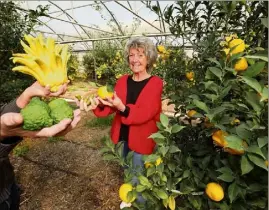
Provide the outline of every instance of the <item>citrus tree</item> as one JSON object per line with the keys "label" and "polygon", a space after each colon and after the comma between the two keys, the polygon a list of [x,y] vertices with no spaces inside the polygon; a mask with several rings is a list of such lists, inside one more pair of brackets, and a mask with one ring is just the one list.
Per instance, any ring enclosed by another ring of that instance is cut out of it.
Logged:
{"label": "citrus tree", "polygon": [[[158,145],[154,154],[145,157],[145,170],[138,176],[140,183],[130,187],[132,175],[129,169],[125,169],[125,176],[124,183],[129,186],[125,192],[126,200],[139,209],[144,209],[137,204],[137,195],[142,195],[147,201],[147,209],[267,209],[267,193],[268,163],[267,159],[268,141],[268,121],[267,117],[268,95],[267,69],[268,59],[267,45],[268,35],[266,26],[267,8],[267,2],[179,2],[168,7],[163,11],[152,2],[146,5],[158,14],[164,14],[164,20],[169,24],[171,32],[177,37],[192,43],[194,48],[193,58],[184,57],[184,51],[170,52],[167,61],[159,63],[159,75],[165,76],[165,93],[175,104],[179,117],[169,118],[161,114],[161,121],[157,123],[159,131],[151,136]],[[114,146],[108,139],[103,150],[105,159],[117,161],[123,166],[131,166],[131,152],[125,160],[121,158],[121,144]],[[164,62],[167,70],[161,66]],[[159,53],[164,50],[160,48]]]}

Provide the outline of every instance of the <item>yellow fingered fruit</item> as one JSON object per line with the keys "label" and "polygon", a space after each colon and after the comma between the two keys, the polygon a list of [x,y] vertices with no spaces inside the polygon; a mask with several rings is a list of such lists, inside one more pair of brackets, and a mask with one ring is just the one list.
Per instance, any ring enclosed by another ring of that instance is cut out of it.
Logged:
{"label": "yellow fingered fruit", "polygon": [[21,40],[21,44],[24,48],[25,54],[18,53],[13,55],[12,59],[14,64],[15,63],[23,64],[15,67],[11,70],[16,71],[33,76],[42,86],[50,85],[52,93],[58,90],[59,86],[67,82],[68,79],[67,74],[67,63],[70,57],[70,53],[68,51],[68,45],[56,45],[54,39],[48,38],[45,43],[43,37],[40,33],[37,37],[33,37],[29,35],[25,35],[24,37],[28,44],[28,45]]}

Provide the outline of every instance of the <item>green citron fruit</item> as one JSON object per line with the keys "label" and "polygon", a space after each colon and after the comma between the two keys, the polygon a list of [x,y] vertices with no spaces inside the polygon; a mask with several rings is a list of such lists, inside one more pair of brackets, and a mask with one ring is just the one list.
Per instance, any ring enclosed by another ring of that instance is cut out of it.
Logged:
{"label": "green citron fruit", "polygon": [[43,101],[38,98],[39,97],[33,97],[30,102],[25,108],[21,109],[21,111],[20,112],[23,118],[23,129],[28,130],[39,130],[45,127],[51,127],[49,126],[53,125],[53,120],[50,116],[50,109],[48,105]]}
{"label": "green citron fruit", "polygon": [[50,109],[51,110],[50,115],[53,120],[53,123],[56,124],[60,122],[62,120],[67,118],[72,119],[73,119],[73,111],[72,107],[68,104],[68,102],[63,99],[58,98],[51,101],[50,101],[48,105]]}

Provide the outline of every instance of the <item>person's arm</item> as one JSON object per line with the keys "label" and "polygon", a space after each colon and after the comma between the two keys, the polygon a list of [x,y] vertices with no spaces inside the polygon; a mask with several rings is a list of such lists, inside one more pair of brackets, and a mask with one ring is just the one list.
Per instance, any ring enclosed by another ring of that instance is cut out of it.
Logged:
{"label": "person's arm", "polygon": [[0,116],[6,113],[11,112],[19,113],[21,109],[22,108],[18,107],[16,102],[17,98],[11,101],[11,102],[4,105],[0,108]]}
{"label": "person's arm", "polygon": [[65,92],[67,87],[67,84],[62,85],[57,92],[51,93],[49,87],[43,87],[37,82],[36,82],[24,91],[19,97],[8,104],[3,106],[0,111],[1,117],[0,126],[0,141],[6,143],[10,143],[10,144],[14,143],[14,139],[18,140],[22,137],[30,137],[35,138],[44,137],[48,137],[64,135],[68,132],[75,127],[80,120],[80,110],[74,110],[74,117],[73,121],[70,119],[65,119],[58,123],[50,127],[47,127],[37,131],[31,131],[25,130],[21,127],[23,123],[23,116],[19,113],[20,109],[25,107],[30,101],[32,97],[36,96],[45,97],[53,96],[57,97]]}
{"label": "person's arm", "polygon": [[[0,142],[2,144],[5,144],[5,146],[3,145],[0,147],[0,154],[6,153],[8,154],[12,149],[12,147],[10,147],[7,145],[6,144],[16,144],[23,139],[19,136],[5,137],[3,136],[2,132],[4,128],[3,128],[1,123]],[[18,107],[16,102],[17,100],[17,98],[11,101],[11,102],[4,105],[0,108],[0,117],[2,122],[2,115],[6,114],[7,113],[19,113],[21,109],[22,108]]]}
{"label": "person's arm", "polygon": [[143,100],[139,105],[133,104],[126,104],[126,105],[121,118],[123,124],[129,125],[136,124],[142,124],[154,118],[161,110],[161,99],[163,87],[163,83],[162,80],[157,80],[156,84],[147,98],[143,99]]}

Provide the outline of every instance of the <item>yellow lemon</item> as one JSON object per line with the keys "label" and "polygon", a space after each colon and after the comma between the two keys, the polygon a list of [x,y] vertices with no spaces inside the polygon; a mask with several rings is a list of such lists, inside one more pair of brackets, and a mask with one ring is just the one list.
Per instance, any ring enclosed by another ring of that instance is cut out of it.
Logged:
{"label": "yellow lemon", "polygon": [[125,183],[123,184],[122,184],[119,190],[119,196],[121,200],[127,203],[130,203],[134,201],[135,199],[134,197],[132,200],[128,200],[127,197],[128,192],[132,191],[133,188],[131,184]]}
{"label": "yellow lemon", "polygon": [[230,49],[234,47],[236,47],[232,50],[231,51],[232,54],[236,54],[244,51],[245,49],[245,45],[244,40],[240,39],[233,39],[233,40],[229,42],[229,47]]}
{"label": "yellow lemon", "polygon": [[158,47],[157,48],[160,53],[163,53],[165,51],[165,47],[162,45],[158,45]]}
{"label": "yellow lemon", "polygon": [[161,164],[163,161],[161,158],[158,158],[156,161],[155,165],[157,166]]}
{"label": "yellow lemon", "polygon": [[241,59],[237,61],[234,67],[235,70],[238,71],[244,71],[248,68],[248,64],[246,58],[242,57]]}
{"label": "yellow lemon", "polygon": [[212,182],[207,184],[206,189],[205,191],[209,198],[212,200],[217,202],[222,200],[224,197],[224,192],[222,186],[217,183]]}
{"label": "yellow lemon", "polygon": [[191,118],[193,116],[197,113],[195,110],[190,110],[187,112],[187,116]]}
{"label": "yellow lemon", "polygon": [[99,88],[98,87],[97,94],[98,96],[103,99],[110,98],[114,97],[113,96],[113,92],[109,92],[107,88],[107,86],[103,86]]}
{"label": "yellow lemon", "polygon": [[194,72],[187,72],[186,74],[186,78],[191,81],[193,81],[194,77]]}
{"label": "yellow lemon", "polygon": [[153,164],[148,162],[145,162],[144,166],[145,164],[145,168],[149,168],[153,166]]}
{"label": "yellow lemon", "polygon": [[231,122],[231,125],[236,125],[240,124],[240,120],[236,118]]}
{"label": "yellow lemon", "polygon": [[268,166],[268,161],[266,159],[265,164],[267,168]]}

